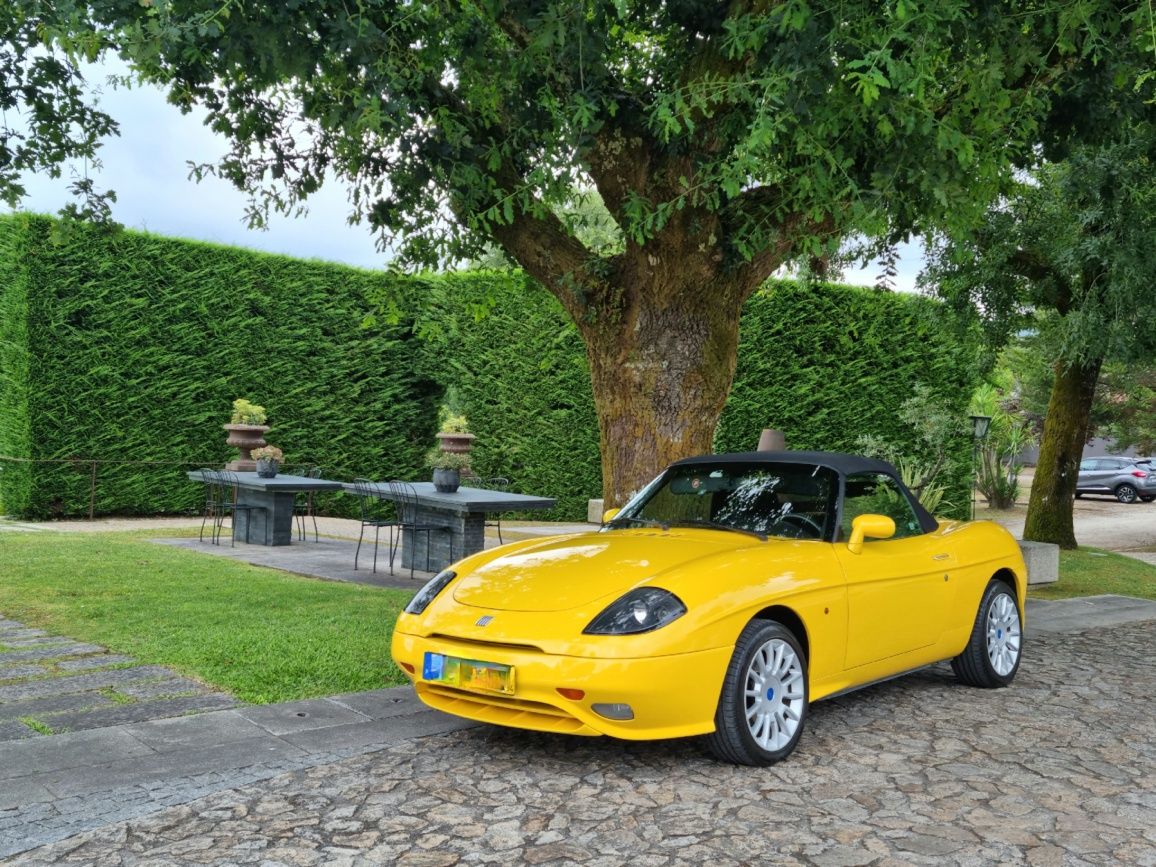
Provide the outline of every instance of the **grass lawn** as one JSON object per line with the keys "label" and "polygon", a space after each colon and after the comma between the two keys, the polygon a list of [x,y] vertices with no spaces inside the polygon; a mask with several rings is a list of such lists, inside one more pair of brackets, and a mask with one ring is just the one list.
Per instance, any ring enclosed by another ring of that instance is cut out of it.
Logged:
{"label": "grass lawn", "polygon": [[161,664],[228,691],[246,702],[270,703],[401,684],[407,680],[389,658],[389,643],[396,616],[412,593],[311,579],[147,542],[138,535],[115,533],[0,533],[0,614],[58,635],[99,644],[148,664]]}
{"label": "grass lawn", "polygon": [[1053,584],[1029,587],[1029,596],[1034,598],[1055,599],[1106,594],[1116,594],[1156,600],[1156,567],[1132,558],[1093,548],[1082,548],[1075,551],[1060,551],[1059,580]]}

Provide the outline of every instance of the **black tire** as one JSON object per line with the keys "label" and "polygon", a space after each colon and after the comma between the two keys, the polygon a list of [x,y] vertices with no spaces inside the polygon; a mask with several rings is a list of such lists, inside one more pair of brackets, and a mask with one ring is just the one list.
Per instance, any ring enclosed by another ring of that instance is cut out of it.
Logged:
{"label": "black tire", "polygon": [[1139,498],[1141,502],[1148,503],[1152,502],[1156,500],[1156,496],[1150,495],[1140,495]]}
{"label": "black tire", "polygon": [[1117,499],[1120,503],[1130,504],[1138,501],[1138,492],[1136,488],[1127,483],[1117,486],[1114,492]]}
{"label": "black tire", "polygon": [[983,688],[1006,687],[1013,681],[1022,659],[1023,637],[1022,623],[1012,588],[1002,580],[992,579],[985,590],[979,606],[967,646],[951,663],[952,668],[958,678],[966,684]]}
{"label": "black tire", "polygon": [[[730,763],[765,767],[786,758],[796,746],[805,728],[809,695],[806,657],[799,642],[792,632],[777,622],[756,620],[748,624],[740,635],[725,676],[715,717],[716,731],[704,737],[705,746],[716,758]],[[759,684],[759,696],[747,696],[748,682]]]}

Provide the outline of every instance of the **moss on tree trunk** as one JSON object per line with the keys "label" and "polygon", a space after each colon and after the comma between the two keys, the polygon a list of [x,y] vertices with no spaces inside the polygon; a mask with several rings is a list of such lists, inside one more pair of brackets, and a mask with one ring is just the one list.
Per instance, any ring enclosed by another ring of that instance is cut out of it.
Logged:
{"label": "moss on tree trunk", "polygon": [[1032,487],[1023,538],[1032,541],[1054,543],[1065,549],[1077,548],[1073,520],[1073,505],[1079,466],[1087,436],[1092,401],[1102,359],[1081,364],[1060,362],[1055,363],[1055,376],[1046,417],[1036,472]]}
{"label": "moss on tree trunk", "polygon": [[680,292],[664,305],[639,305],[614,328],[585,328],[594,399],[598,412],[604,485],[603,494],[607,507],[619,506],[654,477],[655,471],[678,459],[712,450],[715,429],[731,387],[737,358],[739,305],[723,303],[705,293]]}

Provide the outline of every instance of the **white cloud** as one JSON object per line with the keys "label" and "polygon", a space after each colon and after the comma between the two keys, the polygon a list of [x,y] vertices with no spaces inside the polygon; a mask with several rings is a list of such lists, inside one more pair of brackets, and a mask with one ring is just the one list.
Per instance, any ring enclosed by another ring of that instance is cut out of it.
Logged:
{"label": "white cloud", "polygon": [[[101,100],[102,108],[120,123],[121,135],[105,141],[99,155],[104,167],[90,173],[98,189],[117,191],[112,216],[128,228],[145,230],[162,235],[200,240],[380,269],[388,263],[389,255],[378,251],[367,225],[350,226],[346,221],[351,210],[344,185],[332,179],[308,200],[309,214],[298,218],[271,215],[268,230],[248,230],[243,222],[247,197],[224,181],[210,177],[199,183],[189,178],[188,162],[214,162],[228,149],[225,140],[203,125],[203,113],[198,111],[185,115],[168,103],[160,89],[149,86],[115,90],[105,86]],[[21,206],[27,210],[53,214],[72,200],[67,188],[74,172],[83,172],[83,166],[66,167],[63,178],[53,179],[43,175],[25,177],[28,195]],[[102,82],[110,72],[123,72],[123,67],[110,63],[89,69],[87,76],[92,83]]]}

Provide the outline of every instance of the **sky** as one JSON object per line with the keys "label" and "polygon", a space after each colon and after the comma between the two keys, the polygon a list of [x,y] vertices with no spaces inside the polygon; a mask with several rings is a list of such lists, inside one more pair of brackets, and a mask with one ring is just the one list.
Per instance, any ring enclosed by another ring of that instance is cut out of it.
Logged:
{"label": "sky", "polygon": [[[348,225],[351,210],[345,185],[332,179],[308,200],[309,214],[295,219],[272,214],[268,230],[250,230],[243,224],[247,197],[226,182],[209,177],[199,183],[189,178],[188,162],[214,162],[228,150],[227,141],[204,125],[200,111],[185,115],[167,102],[161,89],[139,85],[131,90],[102,87],[101,107],[120,123],[121,135],[107,139],[100,150],[101,169],[89,172],[99,190],[115,189],[117,200],[112,206],[114,219],[127,227],[166,236],[213,242],[376,269],[387,267],[390,255],[379,251],[367,225]],[[72,199],[67,188],[74,172],[84,172],[83,165],[66,168],[59,179],[31,175],[24,179],[29,192],[22,205],[24,210],[54,214]],[[918,246],[902,248],[896,289],[911,291],[922,260]],[[870,263],[865,269],[846,269],[843,282],[873,286],[881,268]],[[86,77],[95,86],[111,71],[124,72],[117,63],[109,63],[102,67],[91,67]]]}

